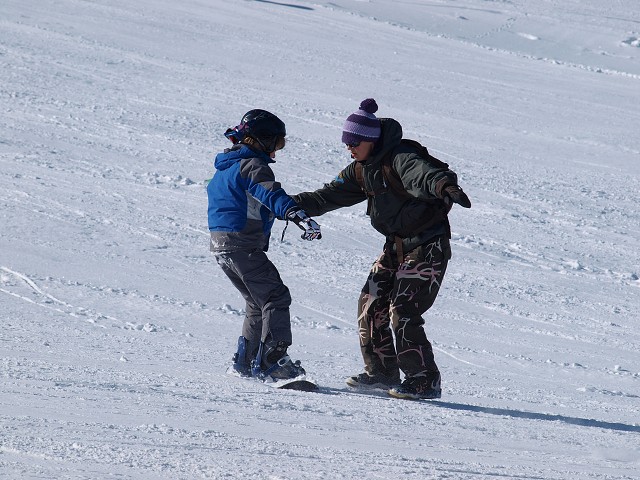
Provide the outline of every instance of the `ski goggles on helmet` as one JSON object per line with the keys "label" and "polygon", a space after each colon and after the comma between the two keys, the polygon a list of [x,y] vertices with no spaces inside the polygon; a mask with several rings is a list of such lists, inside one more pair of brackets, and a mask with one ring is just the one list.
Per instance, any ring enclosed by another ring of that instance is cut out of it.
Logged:
{"label": "ski goggles on helmet", "polygon": [[231,140],[234,145],[240,142],[244,139],[245,135],[244,129],[244,125],[240,125],[233,128],[228,128],[225,132],[225,136]]}
{"label": "ski goggles on helmet", "polygon": [[277,136],[260,136],[254,135],[247,131],[246,124],[242,124],[232,128],[228,128],[225,132],[225,136],[230,139],[234,145],[243,141],[246,137],[250,137],[256,141],[265,152],[270,154],[275,151],[283,149],[285,147],[286,143],[285,137],[281,135]]}

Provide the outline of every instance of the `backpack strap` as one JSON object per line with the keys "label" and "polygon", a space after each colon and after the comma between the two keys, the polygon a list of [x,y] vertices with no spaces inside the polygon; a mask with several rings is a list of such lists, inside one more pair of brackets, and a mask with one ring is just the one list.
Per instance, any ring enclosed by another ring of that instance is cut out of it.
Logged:
{"label": "backpack strap", "polygon": [[[394,155],[394,151],[393,150],[384,156],[381,162],[384,183],[399,195],[407,198],[412,196],[406,191],[399,176],[392,166],[392,159]],[[383,191],[378,192],[367,190],[365,184],[362,163],[356,161],[354,167],[356,180],[361,189],[368,197],[372,197],[379,193],[383,193]]]}
{"label": "backpack strap", "polygon": [[[355,162],[354,168],[355,170],[355,177],[358,184],[363,192],[367,195],[368,199],[377,195],[385,192],[385,190],[375,191],[371,190],[367,190],[364,180],[363,168],[361,162]],[[384,176],[384,170],[383,173]]]}
{"label": "backpack strap", "polygon": [[365,187],[362,164],[359,162],[355,162],[354,168],[355,170],[355,176],[356,180],[362,191],[368,194]]}
{"label": "backpack strap", "polygon": [[401,179],[399,175],[395,170],[392,165],[392,159],[394,156],[394,151],[388,153],[382,160],[382,171],[384,180],[394,192],[403,197],[407,198],[412,197],[407,191],[403,184]]}

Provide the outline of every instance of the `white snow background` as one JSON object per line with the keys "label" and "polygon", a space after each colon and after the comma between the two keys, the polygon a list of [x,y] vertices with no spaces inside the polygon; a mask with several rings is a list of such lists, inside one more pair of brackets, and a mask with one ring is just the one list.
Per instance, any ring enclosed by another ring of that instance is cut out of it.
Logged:
{"label": "white snow background", "polygon": [[[400,1],[194,0],[0,0],[0,477],[10,479],[640,479],[640,3],[636,0],[404,0]],[[213,175],[213,156],[229,145],[222,133],[251,108],[267,108],[287,122],[288,142],[273,168],[289,194],[319,188],[351,161],[339,138],[343,121],[368,96],[378,100],[378,116],[398,119],[407,137],[419,140],[455,170],[473,203],[472,209],[453,208],[453,257],[437,303],[424,317],[443,376],[443,398],[435,402],[414,402],[349,391],[343,379],[362,370],[355,319],[357,295],[384,240],[369,224],[363,204],[319,217],[324,239],[305,243],[293,225],[281,244],[282,221],[275,225],[269,254],[292,293],[293,355],[321,385],[320,393],[281,391],[224,374],[240,333],[244,303],[208,253],[205,181]]]}

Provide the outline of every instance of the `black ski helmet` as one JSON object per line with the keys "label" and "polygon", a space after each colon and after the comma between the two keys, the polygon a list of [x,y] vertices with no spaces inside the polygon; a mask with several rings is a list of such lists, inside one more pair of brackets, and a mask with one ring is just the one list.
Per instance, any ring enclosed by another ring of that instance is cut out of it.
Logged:
{"label": "black ski helmet", "polygon": [[254,109],[246,113],[242,118],[241,122],[252,136],[263,137],[286,136],[286,131],[285,124],[275,115],[267,111],[259,109]]}
{"label": "black ski helmet", "polygon": [[238,142],[243,140],[245,136],[249,136],[257,141],[266,153],[271,153],[280,148],[284,147],[284,138],[286,134],[285,124],[275,115],[265,110],[259,109],[253,109],[244,114],[239,125],[233,129],[226,132],[226,136],[232,140]]}

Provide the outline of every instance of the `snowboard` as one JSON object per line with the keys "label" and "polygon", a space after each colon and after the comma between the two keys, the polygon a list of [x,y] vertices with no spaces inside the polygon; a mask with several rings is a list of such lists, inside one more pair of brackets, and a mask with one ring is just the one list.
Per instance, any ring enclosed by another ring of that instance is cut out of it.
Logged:
{"label": "snowboard", "polygon": [[227,374],[247,380],[256,381],[273,388],[285,390],[295,390],[309,392],[319,391],[319,387],[315,382],[303,375],[290,379],[276,381],[272,379],[262,379],[258,377],[247,375],[242,375],[232,367],[227,368]]}
{"label": "snowboard", "polygon": [[412,401],[425,401],[436,400],[441,398],[441,394],[436,396],[426,397],[422,397],[398,393],[392,390],[389,390],[388,393],[391,397],[401,399]]}
{"label": "snowboard", "polygon": [[275,388],[287,390],[296,390],[308,392],[314,392],[320,390],[317,384],[311,381],[303,379],[299,380],[295,380],[281,384],[280,386],[275,387]]}
{"label": "snowboard", "polygon": [[264,384],[273,388],[287,390],[296,390],[309,392],[318,391],[319,387],[315,382],[307,378],[306,375],[302,375],[295,378],[284,380],[273,380],[269,378],[262,381]]}

